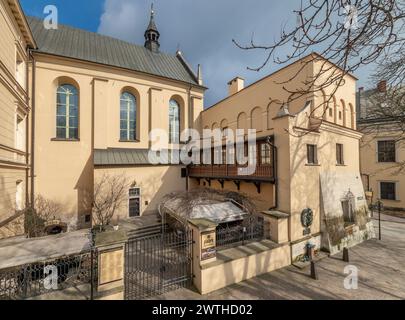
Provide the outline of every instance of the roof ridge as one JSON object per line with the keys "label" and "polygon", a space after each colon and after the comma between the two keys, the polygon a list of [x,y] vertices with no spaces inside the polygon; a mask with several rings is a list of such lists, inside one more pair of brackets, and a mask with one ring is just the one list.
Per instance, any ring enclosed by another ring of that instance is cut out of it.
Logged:
{"label": "roof ridge", "polygon": [[91,31],[89,31],[63,24],[60,24],[58,30],[49,30],[44,27],[40,18],[29,16],[28,18],[31,29],[37,42],[37,52],[101,64],[107,66],[117,67],[157,76],[172,80],[179,81],[206,89],[205,87],[199,85],[194,73],[184,60],[179,58],[177,54],[170,54],[163,52],[153,52],[143,46],[116,38]]}
{"label": "roof ridge", "polygon": [[[78,31],[90,34],[101,37],[106,38],[123,43],[127,44],[128,45],[137,47],[147,51],[147,52],[151,52],[149,50],[142,45],[124,40],[111,36],[92,31],[73,26],[66,24],[58,23],[58,27],[62,27],[74,31]],[[38,17],[27,15],[29,16],[26,16],[28,20],[34,20],[38,22],[42,22],[42,19]],[[176,55],[175,54],[171,54],[167,52],[161,51],[160,51],[156,54],[161,54],[172,57],[176,57]]]}

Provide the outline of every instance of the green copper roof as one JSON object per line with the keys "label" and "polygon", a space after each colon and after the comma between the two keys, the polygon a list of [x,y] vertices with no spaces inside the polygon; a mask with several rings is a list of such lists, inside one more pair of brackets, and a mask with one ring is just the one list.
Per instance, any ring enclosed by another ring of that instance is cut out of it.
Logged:
{"label": "green copper roof", "polygon": [[172,55],[160,52],[156,53],[152,52],[144,47],[99,34],[58,24],[58,29],[44,29],[43,20],[31,17],[27,17],[27,19],[38,47],[36,51],[38,52],[82,60],[127,69],[180,81],[195,85],[199,85],[194,72],[190,69],[182,56]]}

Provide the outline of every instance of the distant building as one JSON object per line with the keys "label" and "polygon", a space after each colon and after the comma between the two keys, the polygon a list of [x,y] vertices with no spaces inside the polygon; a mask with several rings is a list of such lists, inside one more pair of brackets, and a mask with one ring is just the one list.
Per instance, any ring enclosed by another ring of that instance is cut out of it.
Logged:
{"label": "distant building", "polygon": [[386,115],[384,111],[384,103],[379,103],[378,95],[383,94],[388,90],[386,81],[381,81],[375,89],[365,90],[361,87],[357,95],[357,111],[358,116],[357,120],[359,129],[363,134],[361,141],[360,154],[361,171],[363,179],[364,185],[367,191],[372,191],[374,202],[380,199],[388,209],[400,209],[405,210],[405,171],[400,169],[405,160],[405,150],[403,140],[403,130],[400,126],[399,122],[394,118]]}

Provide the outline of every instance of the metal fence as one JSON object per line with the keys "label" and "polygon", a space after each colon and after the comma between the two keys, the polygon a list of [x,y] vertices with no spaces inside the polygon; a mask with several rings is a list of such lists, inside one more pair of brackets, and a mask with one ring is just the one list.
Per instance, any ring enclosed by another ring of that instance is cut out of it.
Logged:
{"label": "metal fence", "polygon": [[0,300],[17,300],[30,298],[62,290],[80,285],[87,284],[90,291],[89,298],[92,298],[93,286],[97,272],[97,255],[94,249],[93,251],[74,255],[61,257],[53,259],[14,267],[6,269],[0,270]]}
{"label": "metal fence", "polygon": [[139,238],[129,239],[126,245],[125,252],[125,300],[136,300],[145,299],[190,285],[192,280],[192,270],[191,266],[192,256],[192,230],[185,230],[184,232],[170,231],[150,236]]}
{"label": "metal fence", "polygon": [[231,223],[223,224],[218,226],[216,232],[216,242],[217,250],[220,249],[228,248],[246,244],[252,242],[256,241],[260,241],[264,239],[264,218],[259,216],[251,215],[242,221]]}

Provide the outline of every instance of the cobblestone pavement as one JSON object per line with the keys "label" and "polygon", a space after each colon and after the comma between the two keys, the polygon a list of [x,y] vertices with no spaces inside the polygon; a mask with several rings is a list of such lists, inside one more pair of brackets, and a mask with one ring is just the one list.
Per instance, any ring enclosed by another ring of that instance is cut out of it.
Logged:
{"label": "cobblestone pavement", "polygon": [[[317,263],[317,269],[319,280],[312,280],[309,276],[309,267],[302,270],[292,266],[233,285],[202,297],[194,291],[183,289],[155,298],[157,299],[190,300],[194,299],[219,300],[243,299],[247,300],[256,299],[315,299],[319,300],[334,299],[405,299],[405,218],[398,221],[382,221],[382,241],[371,240],[350,249],[350,265],[358,267],[359,277],[357,290],[348,290],[344,288],[344,280],[347,275],[344,274],[344,269],[348,264],[342,261],[342,254],[326,258]],[[378,223],[373,223],[377,227]]]}

